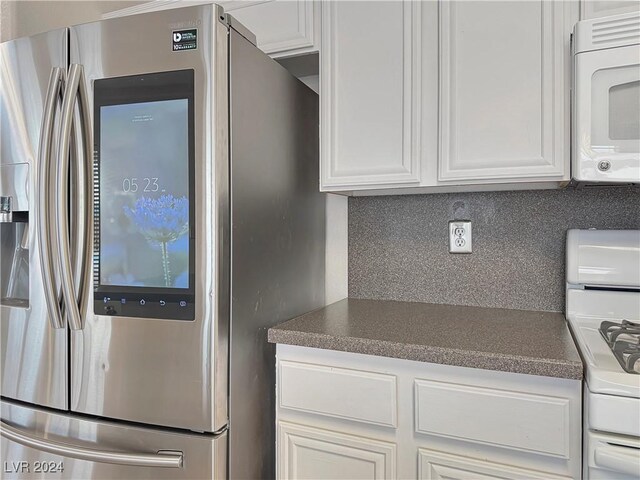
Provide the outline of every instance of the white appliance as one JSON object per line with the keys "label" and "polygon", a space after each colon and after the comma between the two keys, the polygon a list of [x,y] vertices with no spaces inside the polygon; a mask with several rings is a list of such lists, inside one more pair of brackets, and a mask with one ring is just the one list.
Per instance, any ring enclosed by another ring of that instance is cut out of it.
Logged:
{"label": "white appliance", "polygon": [[577,22],[574,31],[574,62],[572,176],[577,183],[640,183],[640,12],[606,17]]}
{"label": "white appliance", "polygon": [[567,238],[567,280],[566,315],[585,366],[583,479],[640,479],[640,230],[569,230]]}

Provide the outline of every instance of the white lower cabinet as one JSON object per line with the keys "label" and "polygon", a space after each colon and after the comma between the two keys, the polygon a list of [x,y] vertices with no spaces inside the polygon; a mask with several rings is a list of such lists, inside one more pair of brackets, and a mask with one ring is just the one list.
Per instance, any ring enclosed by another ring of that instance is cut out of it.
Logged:
{"label": "white lower cabinet", "polygon": [[554,475],[550,473],[520,468],[513,466],[491,462],[483,459],[476,459],[433,450],[419,448],[418,454],[418,479],[423,480],[438,480],[443,479],[462,480],[527,479],[554,480],[559,479],[569,479],[572,477]]}
{"label": "white lower cabinet", "polygon": [[298,425],[280,421],[278,425],[278,439],[280,447],[278,462],[279,477],[283,479],[342,479],[346,480],[367,479],[383,480],[395,478],[396,446],[391,443],[302,425]]}
{"label": "white lower cabinet", "polygon": [[518,391],[511,391],[487,385],[479,386],[447,381],[415,380],[415,428],[418,433],[465,440],[465,441],[546,455],[561,458],[570,458],[570,447],[568,435],[570,427],[570,399],[556,396]]}
{"label": "white lower cabinet", "polygon": [[286,345],[277,345],[277,475],[278,479],[458,479],[463,480],[504,479],[579,479],[581,471],[581,381],[459,367]]}

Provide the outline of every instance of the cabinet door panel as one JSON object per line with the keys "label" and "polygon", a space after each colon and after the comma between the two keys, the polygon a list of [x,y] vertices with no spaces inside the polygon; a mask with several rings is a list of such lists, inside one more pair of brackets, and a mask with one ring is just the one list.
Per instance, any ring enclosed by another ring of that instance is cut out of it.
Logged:
{"label": "cabinet door panel", "polygon": [[255,2],[250,0],[232,0],[225,2],[218,2],[224,7],[225,11],[230,13],[245,26],[251,30],[256,36],[257,43],[261,50],[275,58],[312,52],[319,49],[319,27],[320,5],[319,1],[306,0],[284,1],[264,0]]}
{"label": "cabinet door panel", "polygon": [[570,455],[570,440],[567,433],[570,429],[570,401],[564,398],[462,384],[427,380],[415,380],[415,428],[418,433],[452,438],[489,445],[493,445],[545,455],[568,459]]}
{"label": "cabinet door panel", "polygon": [[640,11],[640,3],[636,0],[581,0],[580,5],[581,15],[581,19],[588,19],[635,12]]}
{"label": "cabinet door panel", "polygon": [[352,369],[348,369],[332,366],[282,360],[278,362],[278,402],[280,408],[295,410],[370,424],[397,428],[397,391],[395,375],[388,375]]}
{"label": "cabinet door panel", "polygon": [[440,159],[439,181],[521,179],[537,177],[568,177],[567,123],[566,118],[568,87],[565,62],[569,54],[564,31],[564,2],[542,1],[481,2],[461,1],[440,3]]}
{"label": "cabinet door panel", "polygon": [[560,476],[545,472],[536,471],[505,464],[494,463],[489,461],[427,449],[420,448],[418,452],[418,479],[423,480],[438,480],[442,479],[453,480],[492,480],[497,479],[514,480],[518,479],[561,480],[569,480],[571,477]]}
{"label": "cabinet door panel", "polygon": [[278,422],[278,478],[284,480],[290,479],[357,480],[373,479],[378,480],[396,478],[396,446],[391,443],[300,425],[284,422]]}
{"label": "cabinet door panel", "polygon": [[418,102],[420,27],[420,2],[403,1],[363,2],[325,2],[322,9],[321,72],[321,124],[322,190],[331,190],[335,187],[353,187],[382,184],[418,183],[419,100]]}

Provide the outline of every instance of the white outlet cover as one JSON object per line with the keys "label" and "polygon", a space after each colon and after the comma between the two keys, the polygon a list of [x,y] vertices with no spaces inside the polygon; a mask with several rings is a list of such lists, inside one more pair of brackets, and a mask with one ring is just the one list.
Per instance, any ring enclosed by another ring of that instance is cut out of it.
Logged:
{"label": "white outlet cover", "polygon": [[449,253],[472,253],[472,230],[471,221],[449,221]]}

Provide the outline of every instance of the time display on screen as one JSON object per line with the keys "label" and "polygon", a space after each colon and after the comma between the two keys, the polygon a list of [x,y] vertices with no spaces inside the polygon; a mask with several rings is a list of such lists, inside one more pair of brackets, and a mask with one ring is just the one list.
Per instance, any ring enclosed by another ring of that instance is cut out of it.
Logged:
{"label": "time display on screen", "polygon": [[160,191],[165,192],[165,189],[160,187],[158,183],[159,179],[158,177],[144,177],[140,179],[133,177],[124,177],[122,184],[122,190],[126,193],[133,192],[133,193],[137,192],[140,187],[143,192],[156,192]]}
{"label": "time display on screen", "polygon": [[189,161],[188,138],[188,99],[175,99],[147,102],[100,106],[100,285],[112,286],[151,287],[178,289],[189,289]]}

